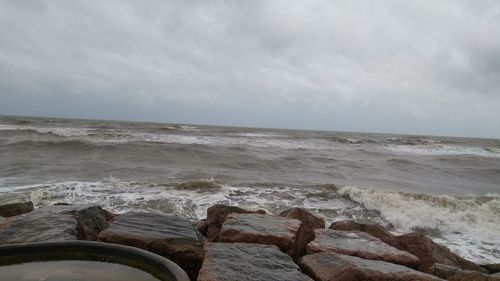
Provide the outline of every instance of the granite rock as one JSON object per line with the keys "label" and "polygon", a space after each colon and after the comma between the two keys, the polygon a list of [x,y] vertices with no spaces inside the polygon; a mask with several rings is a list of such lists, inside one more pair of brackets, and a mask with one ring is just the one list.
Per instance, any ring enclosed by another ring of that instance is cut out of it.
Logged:
{"label": "granite rock", "polygon": [[174,216],[169,216],[153,213],[133,212],[129,212],[119,216],[110,224],[108,228],[99,234],[99,241],[127,245],[144,249],[153,252],[170,259],[176,263],[187,272],[191,280],[195,280],[202,261],[203,255],[204,240],[200,236],[192,224],[188,219]]}
{"label": "granite rock", "polygon": [[276,246],[244,243],[212,243],[207,245],[203,264],[198,277],[198,281],[285,281],[311,281],[313,280],[300,272],[298,267],[289,256],[281,252]]}
{"label": "granite rock", "polygon": [[21,194],[11,194],[9,195],[3,195],[0,199],[0,217],[9,217],[18,215],[26,213],[33,211],[34,207],[33,203],[32,203],[28,197]]}
{"label": "granite rock", "polygon": [[303,270],[316,281],[435,281],[442,280],[432,275],[420,272],[407,267],[382,261],[368,260],[357,257],[349,256],[328,251],[313,254],[302,257],[300,263]]}
{"label": "granite rock", "polygon": [[341,231],[329,229],[315,229],[315,240],[311,241],[307,246],[307,253],[311,254],[324,251],[331,251],[345,255],[356,256],[367,259],[376,260],[380,260],[408,266],[414,266],[418,263],[419,259],[413,255],[390,246],[383,242],[379,239],[374,237],[367,233],[359,231]]}
{"label": "granite rock", "polygon": [[277,216],[257,214],[233,214],[228,215],[222,227],[219,240],[222,242],[240,242],[260,244],[275,245],[285,253],[289,254],[292,258],[297,259],[300,253],[304,252],[305,247],[308,242],[304,234],[301,221]]}
{"label": "granite rock", "polygon": [[230,206],[219,204],[215,204],[217,205],[212,206],[207,209],[207,222],[206,233],[205,235],[209,241],[218,241],[222,225],[227,216],[232,213],[256,213],[265,214],[265,211],[261,210],[257,211],[250,211],[234,206]]}

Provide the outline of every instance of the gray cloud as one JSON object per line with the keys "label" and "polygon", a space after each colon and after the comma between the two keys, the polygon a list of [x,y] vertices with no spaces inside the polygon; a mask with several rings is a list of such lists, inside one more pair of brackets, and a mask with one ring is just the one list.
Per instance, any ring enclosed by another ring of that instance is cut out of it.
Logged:
{"label": "gray cloud", "polygon": [[487,136],[500,137],[500,35],[500,4],[497,0],[471,1],[179,1],[10,1],[2,0],[0,4],[0,113],[54,115],[79,117],[147,120],[324,129]]}

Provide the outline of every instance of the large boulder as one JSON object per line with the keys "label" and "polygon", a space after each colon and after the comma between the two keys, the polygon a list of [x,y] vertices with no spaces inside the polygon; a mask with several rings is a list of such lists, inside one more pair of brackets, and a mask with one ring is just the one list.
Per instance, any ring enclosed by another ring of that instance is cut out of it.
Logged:
{"label": "large boulder", "polygon": [[368,233],[373,236],[382,240],[383,241],[388,238],[391,238],[393,235],[382,226],[378,224],[359,223],[354,221],[348,220],[343,221],[333,222],[329,227],[329,229],[344,231],[360,231]]}
{"label": "large boulder", "polygon": [[418,258],[404,251],[399,250],[383,242],[379,239],[374,237],[367,233],[358,231],[340,231],[329,229],[315,229],[315,240],[311,241],[307,246],[307,253],[311,254],[324,251],[331,251],[345,255],[356,256],[367,259],[376,260],[380,260],[399,264],[407,266],[415,266],[420,262]]}
{"label": "large boulder", "polygon": [[47,206],[37,209],[32,212],[17,216],[6,218],[0,222],[0,244],[22,243],[29,242],[62,241],[67,240],[95,240],[98,233],[107,227],[107,221],[106,212],[100,207],[96,205],[71,205],[69,206]]}
{"label": "large boulder", "polygon": [[484,268],[491,274],[498,273],[500,273],[500,264],[486,264],[484,265],[480,265]]}
{"label": "large boulder", "polygon": [[408,252],[419,258],[418,270],[426,272],[430,272],[430,267],[435,263],[450,265],[466,270],[472,270],[486,273],[487,271],[483,268],[453,253],[446,247],[433,242],[431,239],[420,233],[410,233],[397,236],[390,233],[381,226],[376,224],[363,224],[350,221],[334,222],[330,227],[331,229],[342,230],[356,230],[366,232],[380,239],[384,242],[400,250]]}
{"label": "large boulder", "polygon": [[289,256],[281,252],[276,246],[244,243],[212,243],[207,245],[203,265],[199,273],[198,281],[281,281],[285,280],[308,281],[313,280],[300,272],[298,267]]}
{"label": "large boulder", "polygon": [[[285,217],[293,219],[297,219],[301,221],[304,234],[306,240],[311,241],[315,239],[314,229],[325,229],[325,220],[314,215],[306,210],[302,208],[291,208],[280,213],[279,215]],[[305,254],[305,251],[299,254],[301,256]]]}
{"label": "large boulder", "polygon": [[110,224],[108,228],[99,234],[99,241],[127,245],[144,249],[158,254],[170,259],[176,263],[187,272],[191,279],[195,280],[202,261],[203,255],[204,240],[200,236],[192,224],[188,219],[174,216],[169,216],[153,213],[133,212],[129,212],[119,216]]}
{"label": "large boulder", "polygon": [[219,240],[222,242],[240,242],[261,244],[274,245],[295,259],[299,258],[300,253],[304,252],[305,247],[308,242],[304,235],[301,221],[277,216],[257,214],[233,214],[228,215],[222,227]]}
{"label": "large boulder", "polygon": [[209,241],[218,241],[222,225],[227,216],[232,213],[256,213],[265,214],[265,211],[261,210],[255,211],[250,211],[234,206],[229,206],[221,204],[217,204],[212,206],[207,209],[207,216],[206,236]]}
{"label": "large boulder", "polygon": [[481,273],[476,271],[464,270],[451,266],[440,264],[434,264],[430,269],[430,273],[440,278],[449,280],[460,281],[500,281],[500,275],[498,276]]}
{"label": "large boulder", "polygon": [[33,211],[34,207],[33,203],[30,200],[27,196],[20,194],[12,194],[10,195],[3,195],[0,198],[0,217],[9,217],[18,215],[26,213]]}
{"label": "large boulder", "polygon": [[305,256],[301,258],[300,263],[303,270],[316,281],[435,281],[442,280],[432,275],[423,273],[401,265],[398,265],[382,261],[368,260],[357,257],[349,256],[327,251],[328,252],[321,252]]}

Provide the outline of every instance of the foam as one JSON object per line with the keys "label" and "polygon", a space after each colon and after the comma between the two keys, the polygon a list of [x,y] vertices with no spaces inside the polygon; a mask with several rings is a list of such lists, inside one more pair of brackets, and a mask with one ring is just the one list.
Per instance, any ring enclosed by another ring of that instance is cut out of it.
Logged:
{"label": "foam", "polygon": [[475,147],[466,147],[462,146],[446,145],[437,144],[433,145],[386,145],[385,147],[390,150],[397,153],[409,154],[424,155],[473,155],[485,157],[489,157],[500,158],[500,152],[495,152],[494,150]]}
{"label": "foam", "polygon": [[477,262],[500,262],[500,256],[496,249],[500,248],[500,200],[499,196],[489,197],[473,197],[457,198],[449,196],[433,196],[392,191],[366,190],[350,186],[339,189],[339,193],[347,195],[353,200],[364,205],[366,208],[379,211],[384,219],[394,225],[397,231],[406,232],[418,229],[425,229],[435,231],[439,231],[442,236],[439,241],[461,255]]}
{"label": "foam", "polygon": [[23,126],[19,126],[3,124],[0,124],[0,131],[33,131],[42,134],[51,134],[63,137],[83,137],[88,136],[91,129],[82,128],[62,127],[43,127]]}

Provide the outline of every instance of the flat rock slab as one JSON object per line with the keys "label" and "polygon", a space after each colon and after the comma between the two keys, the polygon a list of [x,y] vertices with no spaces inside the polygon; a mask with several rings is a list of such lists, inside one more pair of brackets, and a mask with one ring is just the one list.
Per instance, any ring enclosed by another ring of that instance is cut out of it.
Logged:
{"label": "flat rock slab", "polygon": [[174,216],[169,216],[153,213],[129,212],[119,216],[112,222],[108,228],[99,234],[99,241],[114,243],[132,246],[144,249],[158,254],[170,259],[176,263],[187,272],[191,279],[195,280],[202,261],[204,242],[188,219]]}
{"label": "flat rock slab", "polygon": [[33,203],[30,200],[27,196],[20,194],[12,194],[8,195],[0,196],[0,217],[9,217],[18,215],[26,213],[33,211],[34,207]]}
{"label": "flat rock slab", "polygon": [[490,275],[482,273],[475,271],[463,270],[452,266],[441,264],[435,263],[431,268],[430,273],[440,278],[455,281],[500,281],[500,275],[495,276],[495,274]]}
{"label": "flat rock slab", "polygon": [[358,257],[349,256],[331,252],[320,252],[302,257],[300,262],[303,270],[317,281],[432,281],[443,280],[434,276],[420,272],[404,266],[381,261],[363,259]]}
{"label": "flat rock slab", "polygon": [[4,219],[0,223],[0,244],[22,243],[29,242],[62,241],[69,240],[96,240],[97,234],[107,226],[107,221],[104,210],[100,207],[96,205],[72,205],[68,206],[48,206],[37,209],[32,212]]}
{"label": "flat rock slab", "polygon": [[244,243],[212,243],[207,245],[203,265],[198,277],[198,281],[233,281],[237,280],[242,281],[311,281],[313,280],[300,272],[298,267],[289,256],[281,252],[276,246]]}
{"label": "flat rock slab", "polygon": [[302,227],[301,221],[294,219],[276,216],[257,214],[231,214],[227,216],[222,227],[219,240],[222,242],[239,242],[260,244],[275,245],[294,259],[298,258],[307,243]]}
{"label": "flat rock slab", "polygon": [[379,239],[374,237],[367,233],[358,231],[340,231],[329,229],[315,229],[315,239],[307,245],[307,253],[311,254],[324,251],[332,251],[338,253],[352,256],[356,256],[367,259],[375,260],[379,260],[410,266],[416,266],[419,260],[416,256],[412,255],[407,252],[399,250],[383,242]]}
{"label": "flat rock slab", "polygon": [[222,225],[228,215],[232,213],[256,213],[265,214],[266,212],[262,210],[254,211],[249,211],[236,206],[230,206],[221,204],[217,204],[212,206],[207,209],[207,216],[205,233],[201,232],[203,234],[207,237],[209,241],[219,241],[219,238]]}

